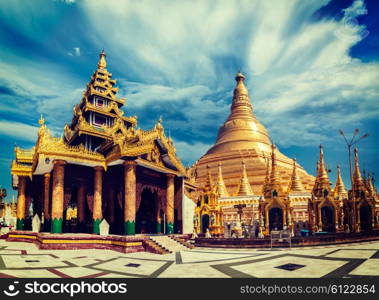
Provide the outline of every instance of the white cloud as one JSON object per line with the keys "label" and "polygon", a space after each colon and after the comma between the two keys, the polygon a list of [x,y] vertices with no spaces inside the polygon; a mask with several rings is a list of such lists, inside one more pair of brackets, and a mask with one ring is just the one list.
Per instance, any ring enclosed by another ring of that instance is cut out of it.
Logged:
{"label": "white cloud", "polygon": [[22,58],[16,58],[10,63],[0,62],[0,67],[3,71],[0,75],[0,82],[10,88],[16,95],[12,97],[2,96],[0,107],[2,111],[7,111],[12,114],[9,119],[13,119],[23,117],[26,123],[35,122],[36,126],[42,113],[50,129],[54,132],[61,132],[65,123],[70,121],[72,112],[73,105],[79,103],[85,87],[84,81],[81,87],[74,87],[78,85],[75,76],[70,76],[57,65],[53,65],[46,62],[42,65],[40,62],[27,60]]}
{"label": "white cloud", "polygon": [[81,51],[79,47],[73,47],[73,49],[72,47],[73,51],[69,51],[67,54],[70,56],[81,56]]}
{"label": "white cloud", "polygon": [[[322,140],[331,140],[331,133],[340,128],[354,126],[363,120],[378,117],[379,75],[379,63],[365,63],[350,56],[350,49],[369,34],[365,27],[353,19],[367,12],[363,1],[355,1],[340,20],[328,18],[316,19],[315,13],[330,1],[252,1],[140,1],[111,1],[90,0],[77,3],[90,22],[88,28],[91,33],[88,37],[93,49],[101,49],[105,44],[112,54],[107,57],[110,67],[117,64],[118,72],[116,78],[121,88],[119,96],[127,98],[126,114],[139,113],[139,123],[148,126],[163,114],[165,128],[169,129],[183,149],[181,156],[184,160],[197,158],[204,154],[207,142],[212,143],[218,128],[227,117],[234,83],[233,76],[239,67],[246,75],[252,101],[256,114],[268,129],[274,140],[282,146],[299,145],[316,145]],[[28,111],[47,114],[45,119],[58,131],[70,118],[72,105],[79,102],[86,80],[80,82],[45,62],[41,67],[29,61],[24,64],[20,58],[18,65],[24,66],[17,71],[14,66],[1,64],[5,80],[18,83],[12,87],[25,97],[31,97],[36,105],[25,103],[21,106]],[[83,57],[85,47],[73,43],[70,54]],[[204,152],[195,157],[189,145]],[[193,144],[183,142],[184,137],[190,139]],[[15,103],[14,108],[22,107]]]}
{"label": "white cloud", "polygon": [[136,108],[142,107],[154,103],[163,103],[172,101],[174,102],[187,101],[191,101],[193,97],[196,97],[210,95],[212,92],[208,87],[204,86],[193,86],[181,88],[177,88],[169,86],[160,85],[154,84],[147,84],[129,81],[121,79],[117,81],[122,87],[119,93],[121,95],[127,95],[127,102],[129,107]]}
{"label": "white cloud", "polygon": [[22,140],[31,142],[35,142],[37,137],[38,127],[28,125],[23,123],[10,121],[0,120],[0,134],[6,136],[14,138],[18,140]]}

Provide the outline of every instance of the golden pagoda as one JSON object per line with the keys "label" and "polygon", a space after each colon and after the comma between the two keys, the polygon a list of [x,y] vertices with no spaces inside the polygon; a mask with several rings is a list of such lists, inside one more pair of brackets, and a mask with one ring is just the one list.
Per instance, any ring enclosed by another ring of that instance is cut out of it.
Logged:
{"label": "golden pagoda", "polygon": [[[357,149],[355,153],[354,182],[356,212],[354,212],[352,199],[345,188],[338,167],[336,186],[332,188],[325,162],[323,146],[320,144],[319,155],[316,170],[316,177],[311,176],[297,163],[296,159],[290,159],[280,152],[276,146],[272,143],[267,131],[255,116],[247,88],[244,83],[245,77],[242,73],[238,72],[235,78],[236,86],[234,90],[230,114],[225,122],[219,129],[215,144],[191,167],[191,173],[198,188],[207,192],[207,197],[211,197],[215,206],[208,209],[221,209],[222,221],[220,225],[224,231],[227,225],[241,223],[246,224],[259,223],[262,232],[267,235],[272,230],[290,229],[295,235],[299,235],[301,230],[306,229],[315,232],[340,232],[351,226],[353,214],[357,220],[357,225],[361,224],[360,215],[364,215],[366,229],[379,226],[379,201],[371,181],[363,179],[359,171]],[[204,232],[205,225],[201,222],[208,210],[204,206],[204,202],[200,195],[196,210],[199,232]],[[372,220],[372,226],[368,224],[368,219]],[[214,185],[213,178],[218,178]],[[373,219],[374,213],[378,221]]]}
{"label": "golden pagoda", "polygon": [[[72,121],[64,127],[64,136],[53,138],[42,116],[39,122],[40,126],[36,143],[32,149],[26,150],[15,147],[15,158],[12,162],[11,173],[14,188],[18,190],[17,216],[17,229],[24,229],[26,213],[31,202],[40,216],[44,214],[44,230],[56,233],[66,232],[67,223],[78,232],[88,232],[99,233],[100,222],[105,219],[110,224],[111,232],[118,234],[153,233],[161,232],[172,233],[187,228],[192,232],[193,223],[193,201],[184,196],[184,190],[186,185],[187,171],[176,154],[176,150],[171,139],[165,136],[162,120],[158,120],[154,128],[144,131],[137,127],[137,117],[124,115],[122,108],[126,100],[117,96],[118,89],[112,75],[107,69],[106,53],[101,51],[97,67],[88,84],[79,104],[74,107]],[[183,205],[184,201],[191,201],[192,205]],[[185,207],[190,207],[189,212],[185,212]],[[76,219],[78,224],[69,223]]]}
{"label": "golden pagoda", "polygon": [[343,199],[347,199],[348,195],[348,194],[342,179],[341,174],[340,166],[338,164],[337,169],[337,177],[334,190],[334,196],[337,198]]}
{"label": "golden pagoda", "polygon": [[375,188],[373,184],[372,177],[373,176],[369,173],[368,175],[366,187],[367,187],[368,193],[371,196],[376,196],[377,193]]}
{"label": "golden pagoda", "polygon": [[[265,176],[268,170],[266,157],[271,157],[271,143],[270,138],[266,129],[259,121],[254,114],[247,89],[244,83],[245,77],[242,73],[238,72],[235,78],[236,82],[236,86],[234,90],[230,115],[224,123],[219,129],[217,138],[215,144],[198,161],[193,167],[197,171],[196,184],[201,187],[205,184],[207,174],[206,167],[208,165],[212,174],[216,174],[219,162],[222,162],[223,168],[223,176],[228,193],[231,195],[235,194],[239,186],[241,175],[241,169],[236,167],[241,164],[241,160],[245,161],[246,171],[248,175],[248,180],[254,194],[261,194],[265,181]],[[283,187],[287,187],[291,179],[292,171],[292,160],[284,155],[276,148],[277,171]],[[298,176],[306,191],[310,191],[313,186],[314,177],[310,175],[298,164]]]}
{"label": "golden pagoda", "polygon": [[248,180],[246,169],[246,166],[244,162],[242,162],[242,175],[239,186],[237,194],[237,196],[246,196],[253,195],[253,193],[250,184]]}
{"label": "golden pagoda", "polygon": [[[236,85],[234,90],[230,114],[225,122],[219,129],[215,144],[191,167],[194,171],[196,184],[199,188],[207,186],[209,182],[209,176],[219,176],[220,170],[219,164],[222,163],[223,181],[227,193],[217,200],[222,210],[224,222],[231,223],[239,220],[238,214],[239,206],[244,206],[241,221],[246,224],[254,220],[261,220],[260,213],[264,214],[259,207],[274,207],[276,202],[284,203],[287,194],[293,178],[293,160],[283,154],[273,145],[266,129],[259,121],[254,114],[248,91],[244,83],[246,77],[239,71],[235,77]],[[296,174],[295,183],[297,189],[306,194],[306,201],[310,200],[310,192],[314,184],[314,177],[308,174],[300,165],[296,163]],[[277,196],[272,204],[268,205],[268,200],[273,192]],[[301,213],[298,218],[306,217]],[[285,204],[280,208],[286,210]],[[284,211],[281,216],[287,215]],[[264,219],[270,217],[263,215]],[[239,167],[242,161],[242,168]]]}
{"label": "golden pagoda", "polygon": [[354,150],[354,163],[353,182],[353,188],[357,197],[361,196],[368,191],[366,186],[363,178],[360,171],[359,164],[358,154],[358,150],[356,147]]}
{"label": "golden pagoda", "polygon": [[293,173],[291,179],[291,181],[289,189],[290,192],[303,192],[305,191],[300,180],[298,176],[297,171],[296,159],[293,159]]}
{"label": "golden pagoda", "polygon": [[219,197],[228,197],[229,195],[226,189],[225,183],[224,182],[222,172],[221,163],[220,161],[218,168],[218,175],[216,187],[216,192]]}

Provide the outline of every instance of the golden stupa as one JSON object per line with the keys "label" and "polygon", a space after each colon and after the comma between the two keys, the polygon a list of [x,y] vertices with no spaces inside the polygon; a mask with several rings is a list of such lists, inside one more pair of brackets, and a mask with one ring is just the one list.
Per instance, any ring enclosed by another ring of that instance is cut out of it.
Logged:
{"label": "golden stupa", "polygon": [[[204,187],[206,180],[208,170],[213,178],[217,178],[219,163],[222,162],[222,175],[229,195],[234,196],[238,195],[239,191],[241,176],[244,171],[241,167],[241,162],[244,162],[247,175],[250,184],[254,195],[262,195],[266,177],[271,160],[272,148],[272,143],[266,128],[259,122],[254,113],[247,89],[244,83],[245,77],[241,72],[238,72],[235,78],[237,83],[234,91],[230,114],[226,121],[219,129],[217,138],[215,144],[196,162],[194,166],[196,177],[196,184],[200,187]],[[277,170],[282,190],[287,191],[290,187],[294,161],[283,154],[274,146],[276,157]],[[314,177],[308,174],[301,166],[296,163],[297,169],[297,175],[305,191],[311,191],[314,185]]]}

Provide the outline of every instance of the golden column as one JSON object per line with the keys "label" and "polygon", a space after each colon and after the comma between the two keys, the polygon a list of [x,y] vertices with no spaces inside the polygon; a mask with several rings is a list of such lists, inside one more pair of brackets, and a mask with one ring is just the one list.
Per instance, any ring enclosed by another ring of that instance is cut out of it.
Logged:
{"label": "golden column", "polygon": [[167,174],[167,180],[166,201],[166,234],[173,234],[174,232],[174,181],[175,175],[171,174]]}
{"label": "golden column", "polygon": [[63,213],[64,191],[64,174],[65,166],[66,162],[62,160],[54,160],[53,175],[53,180],[52,203],[52,211],[51,216],[52,220],[51,233],[62,233]]}
{"label": "golden column", "polygon": [[125,161],[124,164],[124,191],[125,189],[124,198],[124,233],[127,235],[135,235],[135,228],[136,206],[136,165],[137,165],[135,161]]}
{"label": "golden column", "polygon": [[25,210],[26,200],[25,196],[26,184],[26,177],[24,176],[19,176],[18,179],[18,189],[17,210],[17,218],[16,229],[18,230],[22,230],[24,229],[25,217]]}
{"label": "golden column", "polygon": [[86,188],[84,180],[79,180],[78,183],[79,184],[77,192],[78,212],[78,217],[79,229],[80,231],[84,231],[85,223],[85,204]]}
{"label": "golden column", "polygon": [[98,166],[94,168],[95,173],[94,178],[94,192],[93,213],[93,233],[98,234],[100,234],[100,224],[102,220],[103,216],[102,215],[102,185],[103,167],[99,166]]}
{"label": "golden column", "polygon": [[44,185],[43,202],[44,222],[44,231],[50,231],[51,227],[51,223],[50,208],[50,182],[51,174],[49,173],[45,173],[44,176]]}

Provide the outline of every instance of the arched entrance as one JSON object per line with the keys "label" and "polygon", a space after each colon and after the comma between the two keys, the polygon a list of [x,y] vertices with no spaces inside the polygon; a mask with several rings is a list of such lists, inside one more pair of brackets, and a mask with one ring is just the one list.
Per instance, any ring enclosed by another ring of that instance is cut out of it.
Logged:
{"label": "arched entrance", "polygon": [[331,206],[325,206],[321,208],[322,226],[322,230],[328,232],[335,232],[335,227],[334,208]]}
{"label": "arched entrance", "polygon": [[360,227],[362,231],[372,230],[372,215],[370,206],[366,203],[365,204],[361,206],[359,210],[360,216]]}
{"label": "arched entrance", "polygon": [[274,207],[269,210],[269,230],[282,230],[283,228],[283,211],[281,208],[277,207]]}
{"label": "arched entrance", "polygon": [[140,233],[144,234],[151,233],[156,233],[157,228],[156,227],[155,213],[157,204],[157,195],[149,190],[144,188],[141,195],[141,201],[138,210],[136,214],[136,233]]}
{"label": "arched entrance", "polygon": [[201,228],[202,233],[205,233],[206,231],[209,227],[209,219],[210,219],[208,214],[203,214],[201,218]]}

